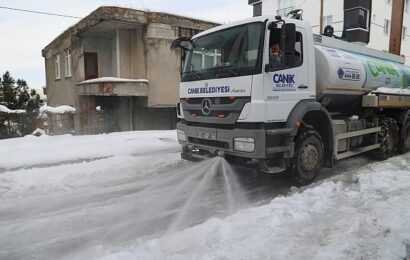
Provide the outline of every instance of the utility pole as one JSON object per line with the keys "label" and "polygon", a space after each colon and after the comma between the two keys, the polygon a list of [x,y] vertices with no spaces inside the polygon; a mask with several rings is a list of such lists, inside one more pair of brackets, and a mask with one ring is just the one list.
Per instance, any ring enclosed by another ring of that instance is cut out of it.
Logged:
{"label": "utility pole", "polygon": [[323,21],[324,5],[324,0],[319,0],[321,1],[320,4],[320,34],[323,34],[324,29],[323,26]]}
{"label": "utility pole", "polygon": [[403,23],[404,1],[405,0],[393,0],[392,6],[391,25],[390,39],[389,52],[398,55],[402,54],[401,53],[401,47],[402,37]]}

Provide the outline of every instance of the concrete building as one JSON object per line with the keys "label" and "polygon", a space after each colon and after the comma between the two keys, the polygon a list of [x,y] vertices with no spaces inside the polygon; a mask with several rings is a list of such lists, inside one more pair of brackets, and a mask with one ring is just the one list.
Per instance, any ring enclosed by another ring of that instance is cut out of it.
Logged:
{"label": "concrete building", "polygon": [[[85,18],[65,31],[42,50],[42,55],[45,60],[47,101],[49,106],[69,105],[75,107],[77,112],[74,117],[74,124],[67,122],[67,127],[74,127],[76,134],[85,134],[103,132],[156,129],[173,129],[176,122],[175,105],[178,101],[178,91],[180,79],[181,55],[181,50],[170,50],[170,45],[175,38],[183,36],[191,36],[199,32],[213,27],[218,24],[170,14],[115,7],[100,7]],[[64,125],[67,119],[57,118],[60,124]]]}
{"label": "concrete building", "polygon": [[[319,33],[320,17],[320,0],[249,0],[248,3],[254,6],[254,14],[269,15],[280,15],[284,17],[290,11],[296,9],[303,9],[303,20],[310,22],[313,28],[314,33]],[[392,6],[393,0],[372,0],[372,8],[370,32],[370,40],[368,47],[388,52],[390,39]],[[340,36],[343,30],[344,8],[344,0],[324,0],[324,26],[329,25],[334,27],[336,35]],[[401,54],[406,56],[406,64],[410,65],[410,0],[404,0],[405,2],[402,37]]]}

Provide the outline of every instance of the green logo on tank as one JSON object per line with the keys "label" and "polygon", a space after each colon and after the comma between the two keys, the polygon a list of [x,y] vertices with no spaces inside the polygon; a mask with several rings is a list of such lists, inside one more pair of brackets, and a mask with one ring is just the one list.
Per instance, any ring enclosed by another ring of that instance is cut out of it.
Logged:
{"label": "green logo on tank", "polygon": [[376,78],[380,76],[381,75],[387,75],[391,76],[400,77],[400,75],[396,68],[394,67],[390,64],[379,61],[373,60],[368,60],[367,63],[367,65],[372,76]]}

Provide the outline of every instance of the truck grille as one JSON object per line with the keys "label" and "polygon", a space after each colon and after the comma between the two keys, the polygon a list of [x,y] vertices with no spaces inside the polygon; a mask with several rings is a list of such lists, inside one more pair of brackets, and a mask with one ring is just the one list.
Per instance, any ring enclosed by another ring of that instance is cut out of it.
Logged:
{"label": "truck grille", "polygon": [[[184,115],[185,120],[192,122],[202,123],[223,124],[235,124],[237,121],[242,110],[246,103],[251,101],[251,97],[237,97],[233,98],[225,97],[214,97],[210,98],[199,98],[181,99],[181,103]],[[204,107],[208,108],[209,105],[209,110],[205,110]]]}

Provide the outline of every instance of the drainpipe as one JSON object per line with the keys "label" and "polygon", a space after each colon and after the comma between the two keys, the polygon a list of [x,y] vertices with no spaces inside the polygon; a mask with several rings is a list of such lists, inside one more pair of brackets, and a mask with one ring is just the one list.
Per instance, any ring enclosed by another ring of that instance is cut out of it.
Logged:
{"label": "drainpipe", "polygon": [[116,29],[116,57],[117,73],[117,77],[119,78],[121,77],[120,60],[120,30],[118,29]]}

